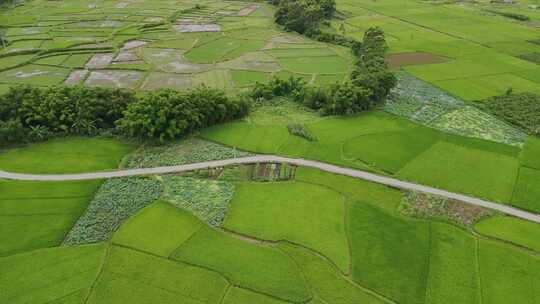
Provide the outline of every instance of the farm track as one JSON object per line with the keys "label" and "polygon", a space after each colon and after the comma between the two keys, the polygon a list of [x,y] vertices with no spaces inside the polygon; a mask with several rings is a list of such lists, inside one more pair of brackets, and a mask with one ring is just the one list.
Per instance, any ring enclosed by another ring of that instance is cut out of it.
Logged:
{"label": "farm track", "polygon": [[120,170],[116,171],[72,174],[35,174],[13,173],[0,170],[0,178],[6,179],[26,181],[60,181],[81,180],[104,179],[132,176],[187,172],[211,168],[223,167],[232,165],[262,163],[282,163],[318,169],[326,172],[343,175],[405,190],[411,190],[431,194],[498,211],[513,216],[534,222],[540,223],[540,215],[525,211],[505,205],[457,193],[447,191],[427,186],[399,180],[391,177],[383,176],[371,173],[365,171],[341,167],[334,165],[311,160],[292,158],[270,155],[258,155],[252,156],[212,161],[172,166]]}

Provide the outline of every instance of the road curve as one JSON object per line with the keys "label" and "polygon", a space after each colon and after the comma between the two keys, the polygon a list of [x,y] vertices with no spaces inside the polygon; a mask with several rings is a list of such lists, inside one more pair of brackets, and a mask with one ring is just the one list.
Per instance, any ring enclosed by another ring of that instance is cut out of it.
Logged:
{"label": "road curve", "polygon": [[423,185],[403,181],[393,178],[379,175],[360,170],[341,167],[317,161],[284,157],[271,155],[258,155],[252,156],[205,162],[172,166],[121,170],[117,171],[73,174],[65,174],[47,175],[15,173],[0,171],[0,178],[14,180],[37,181],[57,181],[80,180],[103,179],[132,176],[185,172],[203,169],[221,167],[232,165],[268,162],[284,163],[317,169],[328,172],[357,178],[401,189],[415,191],[432,194],[478,206],[498,211],[503,213],[534,222],[540,223],[540,215],[528,212],[508,206],[457,193],[447,191]]}

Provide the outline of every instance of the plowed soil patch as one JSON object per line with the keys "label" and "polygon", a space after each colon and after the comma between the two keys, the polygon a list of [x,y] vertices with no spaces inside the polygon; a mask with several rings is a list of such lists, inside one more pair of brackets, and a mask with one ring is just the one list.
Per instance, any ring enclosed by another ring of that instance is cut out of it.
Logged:
{"label": "plowed soil patch", "polygon": [[421,52],[415,52],[411,53],[401,53],[391,54],[387,56],[387,60],[391,69],[398,69],[404,66],[417,65],[428,64],[441,63],[449,61],[449,59],[445,57],[433,54]]}

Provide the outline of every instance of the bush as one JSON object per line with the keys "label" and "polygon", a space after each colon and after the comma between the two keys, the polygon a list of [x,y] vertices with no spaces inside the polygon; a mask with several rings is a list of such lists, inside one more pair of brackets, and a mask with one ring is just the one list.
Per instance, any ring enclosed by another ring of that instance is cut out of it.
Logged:
{"label": "bush", "polygon": [[4,146],[24,140],[27,135],[27,130],[23,126],[19,119],[9,119],[5,121],[0,120],[0,147]]}
{"label": "bush", "polygon": [[0,97],[0,135],[1,145],[41,140],[56,134],[94,135],[119,127],[127,134],[146,139],[159,139],[161,142],[184,135],[196,129],[244,116],[249,111],[249,100],[243,97],[233,98],[226,96],[223,91],[201,87],[184,93],[171,90],[165,90],[149,93],[140,98],[132,91],[118,89],[56,86],[44,88],[25,86],[10,87],[8,92]]}
{"label": "bush", "polygon": [[528,61],[538,64],[540,64],[540,52],[532,52],[534,53],[523,54],[519,56],[521,58]]}
{"label": "bush", "polygon": [[530,19],[530,17],[526,15],[509,12],[500,11],[492,10],[486,10],[489,12],[498,15],[508,18],[520,21],[529,21]]}
{"label": "bush", "polygon": [[357,86],[362,87],[371,92],[371,98],[374,102],[378,103],[384,100],[392,88],[396,86],[397,82],[397,78],[388,68],[385,58],[385,54],[387,49],[384,32],[380,27],[372,27],[365,32],[363,42],[355,45],[353,50],[359,58],[356,64],[356,67],[351,74],[352,83]]}
{"label": "bush", "polygon": [[489,98],[484,102],[476,104],[479,108],[505,121],[522,129],[526,132],[531,134],[540,135],[540,96],[532,93],[510,93],[505,95]]}
{"label": "bush", "polygon": [[[66,87],[56,86],[44,88],[25,86],[16,86],[10,88],[8,92],[0,97],[0,125],[6,126],[9,121],[16,121],[11,123],[12,128],[16,123],[21,132],[15,132],[10,141],[15,142],[21,142],[42,139],[52,133],[63,133],[85,135],[92,135],[99,129],[113,128],[127,106],[136,100],[134,93],[122,90],[101,88],[88,88],[80,86],[74,87]],[[30,137],[24,137],[30,133]]]}
{"label": "bush", "polygon": [[329,89],[309,88],[299,80],[292,78],[288,81],[276,79],[266,85],[262,84],[256,85],[251,95],[256,99],[270,99],[277,96],[291,96],[300,101],[310,108],[319,110],[325,115],[344,114],[352,114],[360,111],[364,111],[385,100],[391,89],[396,86],[397,80],[395,76],[388,68],[385,57],[387,47],[384,32],[380,27],[369,28],[364,35],[363,41],[359,42],[338,34],[321,32],[320,26],[323,21],[330,19],[336,13],[335,0],[270,0],[271,3],[278,6],[275,16],[275,22],[283,26],[288,30],[295,31],[321,41],[339,44],[350,47],[352,52],[358,59],[355,68],[351,74],[351,82],[336,84]]}
{"label": "bush", "polygon": [[278,6],[275,15],[275,22],[283,26],[286,30],[295,31],[299,33],[307,33],[317,31],[321,22],[325,19],[331,18],[335,14],[336,9],[334,0],[296,0],[292,1],[286,0],[279,0],[270,2]]}
{"label": "bush", "polygon": [[360,86],[357,86],[350,82],[336,83],[327,87],[315,87],[307,86],[301,79],[292,77],[288,80],[282,80],[275,78],[266,84],[257,84],[253,89],[250,96],[258,100],[269,100],[276,97],[287,96],[292,97],[294,101],[298,102],[314,110],[318,111],[323,115],[348,115],[371,109],[376,103],[371,99],[372,93],[370,90]]}
{"label": "bush", "polygon": [[300,98],[303,94],[305,90],[306,86],[305,81],[300,78],[296,78],[291,76],[289,79],[285,80],[275,77],[271,79],[268,83],[256,83],[252,89],[249,95],[252,98],[256,100],[268,100],[272,99],[276,97],[289,96]]}
{"label": "bush", "polygon": [[210,126],[214,124],[242,117],[247,114],[249,107],[249,101],[244,98],[233,98],[226,96],[223,91],[202,86],[193,90],[185,92],[180,92],[168,89],[164,89],[148,94],[138,101],[129,105],[124,113],[124,117],[118,121],[118,125],[121,130],[128,135],[144,139],[157,140],[162,143],[185,135],[199,128]]}
{"label": "bush", "polygon": [[309,141],[317,141],[316,137],[307,129],[304,125],[296,123],[292,123],[287,125],[288,132],[292,135],[298,136],[303,138]]}
{"label": "bush", "polygon": [[345,82],[343,83],[337,83],[329,87],[327,94],[327,100],[321,109],[322,113],[326,115],[348,115],[369,110],[376,104],[369,98],[372,94],[370,90],[360,86],[356,86],[349,82]]}

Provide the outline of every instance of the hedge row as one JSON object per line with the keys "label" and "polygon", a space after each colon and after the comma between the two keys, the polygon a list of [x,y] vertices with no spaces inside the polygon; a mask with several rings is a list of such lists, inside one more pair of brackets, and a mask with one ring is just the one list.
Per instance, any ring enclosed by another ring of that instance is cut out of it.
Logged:
{"label": "hedge row", "polygon": [[[349,81],[335,84],[327,88],[307,88],[294,81],[289,81],[288,85],[293,86],[292,92],[296,99],[301,101],[309,107],[319,110],[324,114],[331,115],[337,115],[350,114],[370,109],[375,105],[385,100],[390,91],[397,83],[395,75],[389,71],[385,58],[387,47],[383,30],[377,26],[367,30],[361,42],[337,34],[325,33],[320,30],[322,24],[328,22],[336,13],[335,0],[270,0],[270,2],[278,7],[275,14],[275,22],[283,26],[286,30],[295,31],[321,41],[343,45],[350,47],[357,60]],[[261,97],[271,91],[280,91],[283,86],[287,86],[286,82],[272,81],[267,87],[259,85],[254,92],[255,97]]]}
{"label": "hedge row", "polygon": [[369,110],[384,101],[392,88],[398,83],[394,74],[388,70],[385,59],[386,45],[383,31],[379,28],[370,28],[366,33],[363,40],[353,51],[359,58],[351,75],[351,81],[337,82],[329,86],[321,87],[308,86],[305,82],[298,78],[292,78],[285,80],[274,78],[265,84],[257,83],[251,91],[251,97],[256,100],[269,100],[275,97],[284,96],[289,96],[298,102],[325,115],[347,115]]}
{"label": "hedge row", "polygon": [[46,88],[26,86],[16,86],[0,97],[0,145],[39,140],[45,139],[53,135],[64,134],[93,135],[103,130],[112,130],[130,136],[144,139],[164,141],[181,137],[197,129],[241,117],[247,114],[250,101],[240,98],[231,98],[222,91],[205,87],[199,87],[189,91],[181,92],[166,89],[145,94],[140,97],[132,91],[118,89],[56,86]]}

